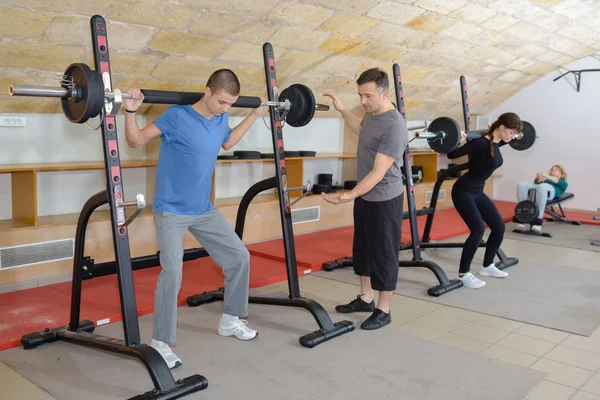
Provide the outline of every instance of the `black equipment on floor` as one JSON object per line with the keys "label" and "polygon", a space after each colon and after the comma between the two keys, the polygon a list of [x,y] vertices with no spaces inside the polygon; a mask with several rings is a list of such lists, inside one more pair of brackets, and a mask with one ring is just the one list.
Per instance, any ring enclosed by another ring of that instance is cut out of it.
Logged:
{"label": "black equipment on floor", "polygon": [[[144,196],[138,195],[136,202],[124,202],[124,190],[121,174],[116,118],[107,114],[102,120],[101,128],[107,185],[107,189],[95,194],[85,203],[80,214],[76,230],[74,255],[70,319],[69,325],[24,335],[21,340],[24,349],[32,349],[43,344],[58,341],[62,341],[137,359],[142,362],[147,370],[155,388],[133,399],[175,399],[207,388],[208,380],[203,376],[196,374],[175,381],[165,361],[157,350],[148,345],[141,343],[132,270],[128,232],[128,226],[145,206]],[[111,216],[111,224],[114,248],[116,259],[112,273],[117,273],[124,335],[124,340],[94,334],[95,324],[88,320],[79,321],[80,313],[82,280],[89,278],[85,271],[86,263],[84,256],[86,228],[90,217],[97,208],[108,203]],[[95,68],[111,83],[111,73],[106,24],[102,16],[95,15],[90,20]],[[125,207],[137,207],[136,211],[127,221]]]}

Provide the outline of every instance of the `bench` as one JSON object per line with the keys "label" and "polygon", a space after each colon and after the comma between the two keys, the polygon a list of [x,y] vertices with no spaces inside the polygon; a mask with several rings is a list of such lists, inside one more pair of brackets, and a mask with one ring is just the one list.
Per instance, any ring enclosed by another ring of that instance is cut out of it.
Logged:
{"label": "bench", "polygon": [[[563,222],[569,223],[573,225],[581,225],[580,221],[569,220],[566,216],[562,208],[561,203],[570,199],[574,197],[573,193],[564,192],[562,195],[551,200],[548,200],[546,206],[545,211],[550,217],[545,219],[548,221]],[[555,210],[554,206],[557,206],[559,210]]]}

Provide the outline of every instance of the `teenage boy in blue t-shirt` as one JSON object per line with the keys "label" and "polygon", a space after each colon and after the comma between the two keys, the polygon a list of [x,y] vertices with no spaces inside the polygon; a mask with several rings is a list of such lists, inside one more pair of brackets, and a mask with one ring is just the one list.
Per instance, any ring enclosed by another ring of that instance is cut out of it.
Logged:
{"label": "teenage boy in blue t-shirt", "polygon": [[247,315],[248,308],[250,255],[248,251],[227,221],[210,202],[212,176],[220,148],[228,150],[235,146],[261,114],[262,106],[252,111],[239,125],[232,129],[228,125],[228,109],[237,101],[240,91],[240,83],[234,72],[228,69],[221,69],[214,72],[208,79],[204,96],[196,103],[189,105],[172,105],[152,123],[140,130],[134,115],[145,98],[139,89],[130,89],[131,99],[124,99],[126,140],[130,147],[136,148],[160,137],[161,143],[156,176],[156,192],[153,205],[153,211],[162,269],[157,281],[154,305],[154,325],[151,346],[158,350],[171,369],[183,364],[169,347],[176,344],[177,300],[182,278],[183,240],[185,232],[189,230],[222,269],[225,276],[225,295],[222,316],[219,323],[218,334],[225,336],[234,336],[242,340],[251,340],[258,335],[257,331],[249,328],[246,321],[238,319]]}

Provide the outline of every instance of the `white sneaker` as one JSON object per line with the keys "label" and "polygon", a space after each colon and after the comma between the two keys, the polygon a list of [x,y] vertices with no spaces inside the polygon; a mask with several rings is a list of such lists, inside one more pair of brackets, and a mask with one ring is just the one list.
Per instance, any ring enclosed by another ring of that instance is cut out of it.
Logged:
{"label": "white sneaker", "polygon": [[[258,336],[258,332],[254,330],[247,327],[247,321],[239,319],[238,317],[233,317],[227,318],[223,315],[219,323],[218,334],[222,336],[235,336],[241,340],[249,340],[253,339]],[[229,322],[225,321],[229,318]]]}
{"label": "white sneaker", "polygon": [[508,273],[499,269],[493,263],[488,266],[489,267],[484,267],[482,266],[479,272],[480,275],[486,276],[490,276],[499,278],[503,278],[509,275],[508,274]]}
{"label": "white sneaker", "polygon": [[469,272],[459,278],[463,283],[464,286],[468,288],[477,289],[482,287],[486,285],[486,282],[482,281],[475,277],[472,273]]}
{"label": "white sneaker", "polygon": [[163,358],[167,364],[168,368],[171,369],[176,368],[182,365],[181,359],[174,354],[169,345],[163,342],[152,339],[150,346],[157,350]]}
{"label": "white sneaker", "polygon": [[523,231],[527,230],[527,226],[524,224],[518,224],[516,228],[518,230]]}
{"label": "white sneaker", "polygon": [[542,226],[540,225],[532,225],[531,230],[535,232],[540,233],[542,232]]}

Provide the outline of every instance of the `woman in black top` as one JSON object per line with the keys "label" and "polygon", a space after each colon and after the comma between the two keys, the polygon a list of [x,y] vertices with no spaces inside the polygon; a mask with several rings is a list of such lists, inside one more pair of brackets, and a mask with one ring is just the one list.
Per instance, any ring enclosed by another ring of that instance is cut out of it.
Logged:
{"label": "woman in black top", "polygon": [[[470,271],[470,265],[483,237],[485,229],[484,221],[491,230],[487,243],[483,265],[479,271],[480,275],[502,278],[508,276],[506,272],[499,270],[493,263],[495,255],[503,239],[505,224],[493,202],[484,192],[485,181],[491,176],[493,172],[503,164],[503,159],[499,148],[511,141],[522,129],[522,123],[519,117],[513,113],[504,113],[490,127],[487,134],[477,139],[471,140],[447,155],[450,160],[469,154],[469,170],[456,181],[452,189],[452,199],[456,209],[468,227],[471,232],[464,245],[460,261],[459,276],[466,288],[480,288],[484,286],[485,282],[475,277]],[[463,131],[462,138],[467,136]]]}

